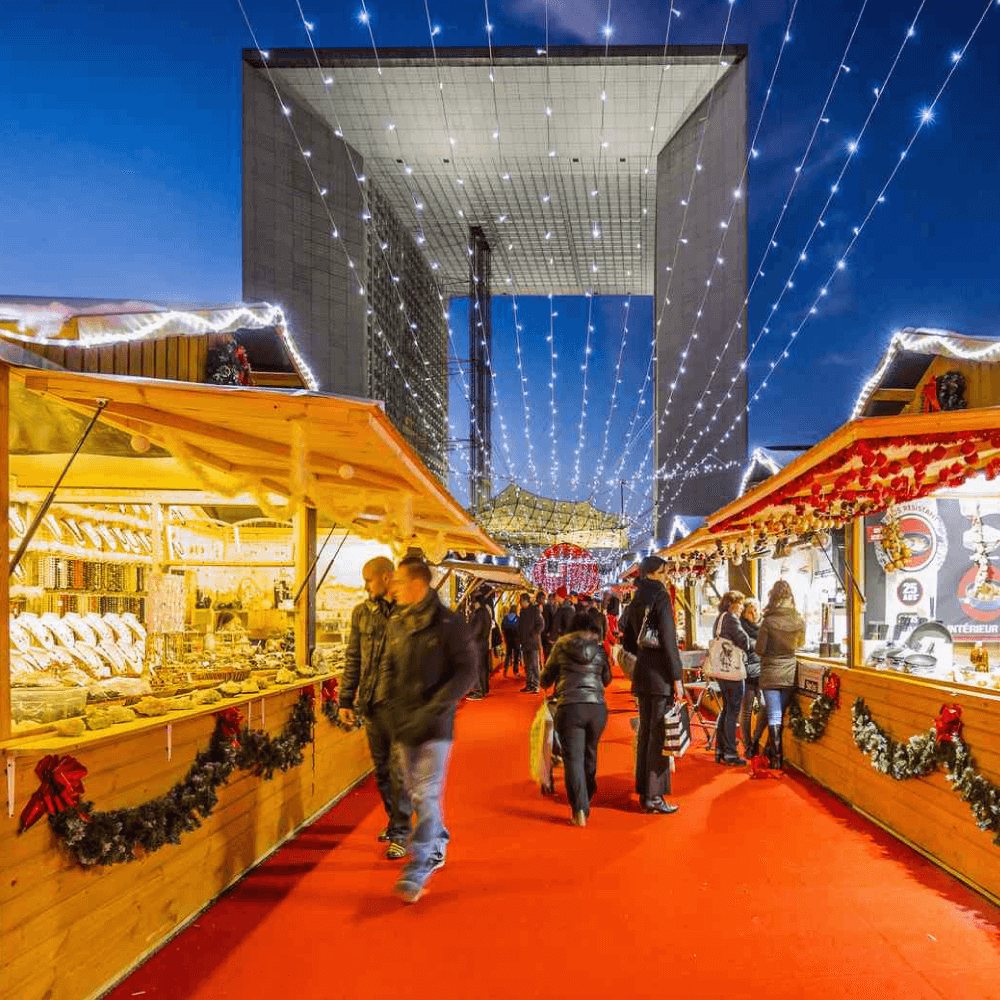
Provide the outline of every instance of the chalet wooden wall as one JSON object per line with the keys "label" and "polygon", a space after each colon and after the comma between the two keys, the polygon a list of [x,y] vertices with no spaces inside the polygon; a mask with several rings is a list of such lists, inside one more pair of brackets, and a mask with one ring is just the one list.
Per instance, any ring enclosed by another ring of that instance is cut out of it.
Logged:
{"label": "chalet wooden wall", "polygon": [[[968,805],[954,792],[941,771],[927,777],[899,781],[876,771],[852,740],[850,707],[859,696],[864,698],[876,722],[898,741],[929,730],[943,703],[956,701],[962,705],[965,737],[981,774],[1000,785],[1000,731],[996,723],[1000,707],[1000,697],[963,691],[959,696],[928,684],[865,670],[841,670],[841,707],[833,712],[823,738],[811,744],[798,741],[786,731],[785,760],[972,883],[995,897],[1000,897],[1000,848],[992,845],[992,836],[978,829]],[[808,701],[800,697],[801,708],[808,713]]]}
{"label": "chalet wooden wall", "polygon": [[966,391],[965,395],[969,408],[980,408],[1000,405],[1000,365],[994,362],[985,363],[962,359],[951,359],[944,357],[938,357],[932,363],[914,391],[913,400],[904,408],[903,413],[921,413],[921,395],[924,387],[932,377],[939,376],[951,371],[960,371],[966,379]]}
{"label": "chalet wooden wall", "polygon": [[[18,837],[17,818],[0,817],[0,852],[4,873],[0,888],[0,995],[6,1000],[84,1000],[105,988],[306,820],[364,776],[371,767],[363,731],[345,733],[320,716],[304,764],[268,782],[238,771],[220,793],[219,804],[200,829],[186,835],[180,845],[166,847],[142,860],[104,869],[84,870],[60,850],[45,820]],[[174,723],[172,761],[166,762],[164,726],[72,751],[88,769],[85,797],[103,809],[137,804],[164,793],[188,771],[197,750],[206,747],[215,721],[211,714]],[[265,729],[276,734],[287,720],[299,692],[287,691],[266,698]],[[33,771],[39,755],[17,758],[15,815],[38,785]],[[259,726],[259,704],[253,703],[253,718]]]}

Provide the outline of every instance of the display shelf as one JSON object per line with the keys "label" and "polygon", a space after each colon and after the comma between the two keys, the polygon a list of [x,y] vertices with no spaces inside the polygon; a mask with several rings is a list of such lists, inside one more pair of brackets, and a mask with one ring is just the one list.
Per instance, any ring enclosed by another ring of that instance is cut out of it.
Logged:
{"label": "display shelf", "polygon": [[[51,752],[68,752],[110,742],[161,727],[195,718],[213,715],[228,708],[237,707],[266,698],[320,684],[336,676],[332,671],[297,680],[287,685],[279,685],[254,693],[223,698],[220,702],[184,711],[169,712],[159,716],[139,719],[100,730],[90,731],[79,736],[61,737],[52,732],[31,736],[19,736],[0,742],[0,749],[9,754],[34,755]],[[318,716],[322,707],[317,697],[316,710]]]}
{"label": "display shelf", "polygon": [[183,561],[164,562],[160,564],[163,568],[183,569],[192,568],[238,568],[242,569],[263,568],[294,568],[295,562],[279,561],[249,561],[245,562],[239,561],[198,561],[187,560]]}

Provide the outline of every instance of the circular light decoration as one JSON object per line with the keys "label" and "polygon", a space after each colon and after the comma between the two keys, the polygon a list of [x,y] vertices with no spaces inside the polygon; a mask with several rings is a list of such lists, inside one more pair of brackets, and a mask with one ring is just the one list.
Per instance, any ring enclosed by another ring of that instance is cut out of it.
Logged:
{"label": "circular light decoration", "polygon": [[551,594],[563,586],[568,592],[593,593],[600,588],[600,575],[598,565],[592,553],[582,547],[569,543],[558,543],[546,549],[530,570],[530,577],[535,586]]}

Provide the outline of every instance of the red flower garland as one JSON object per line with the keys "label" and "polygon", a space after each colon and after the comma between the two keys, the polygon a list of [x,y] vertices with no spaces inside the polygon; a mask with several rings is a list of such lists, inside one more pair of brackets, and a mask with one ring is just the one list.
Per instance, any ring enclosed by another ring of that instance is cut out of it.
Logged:
{"label": "red flower garland", "polygon": [[43,757],[36,766],[35,773],[42,785],[30,798],[20,816],[18,833],[22,833],[46,814],[54,815],[67,809],[76,807],[84,792],[83,779],[88,773],[86,768],[72,756],[60,756],[54,754]]}
{"label": "red flower garland", "polygon": [[242,729],[243,721],[242,715],[238,707],[234,706],[214,714],[220,720],[222,735],[229,739],[235,746],[239,741],[239,735]]}

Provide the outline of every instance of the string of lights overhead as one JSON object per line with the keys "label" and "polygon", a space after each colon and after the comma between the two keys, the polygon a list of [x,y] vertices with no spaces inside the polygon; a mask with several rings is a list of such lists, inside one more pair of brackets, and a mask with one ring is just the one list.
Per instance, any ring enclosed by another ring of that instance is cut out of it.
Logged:
{"label": "string of lights overhead", "polygon": [[[910,40],[915,36],[918,20],[927,1],[922,0],[904,36],[887,73],[880,85],[874,88],[874,99],[856,137],[847,143],[845,160],[835,181],[830,188],[825,201],[816,217],[806,240],[795,256],[792,267],[781,287],[777,300],[772,304],[767,322],[763,324],[741,364],[741,371],[745,371],[747,364],[764,336],[770,333],[770,324],[778,312],[787,292],[794,288],[797,271],[807,260],[812,243],[818,234],[827,228],[827,214],[846,174],[855,161],[864,135]],[[828,119],[825,112],[837,82],[843,75],[848,49],[836,70],[828,97],[821,111],[805,154],[799,161],[793,173],[793,179],[774,230],[755,273],[755,277],[744,300],[744,305],[748,302],[758,279],[764,275],[763,267],[769,253],[777,247],[776,234],[792,196],[805,168],[819,125]],[[677,470],[668,467],[669,460],[676,454],[693,424],[693,413],[658,470],[658,476],[664,480],[670,479]],[[739,325],[734,324],[698,401],[697,409],[701,408]],[[701,435],[708,432],[725,403],[732,398],[732,385],[737,381],[737,376],[731,378],[730,386],[721,392],[712,414],[700,430]],[[771,364],[772,371],[776,366],[776,362]],[[860,20],[855,25],[855,33]]]}
{"label": "string of lights overhead", "polygon": [[[960,48],[953,51],[950,57],[950,68],[931,102],[923,107],[918,116],[918,122],[907,143],[860,223],[852,228],[852,236],[826,280],[821,284],[815,297],[798,324],[790,334],[784,350],[778,356],[775,367],[789,355],[789,349],[807,324],[819,311],[819,305],[828,294],[830,286],[845,268],[847,259],[854,249],[867,225],[879,207],[886,203],[886,194],[902,167],[917,140],[925,128],[935,120],[936,108],[965,55],[986,19],[991,9],[999,5],[996,0],[988,0],[980,16],[965,42]],[[718,442],[705,457],[710,460],[721,445],[734,431],[738,423],[746,417],[768,384],[770,373],[754,393],[745,410],[738,414]]]}
{"label": "string of lights overhead", "polygon": [[584,444],[584,431],[587,412],[589,361],[592,350],[591,343],[595,328],[592,324],[593,314],[593,290],[588,288],[587,295],[588,302],[587,317],[587,333],[585,345],[584,362],[581,366],[582,376],[582,392],[581,413],[578,428],[578,434],[574,460],[573,475],[571,486],[575,498],[580,478],[580,465],[582,452]]}

